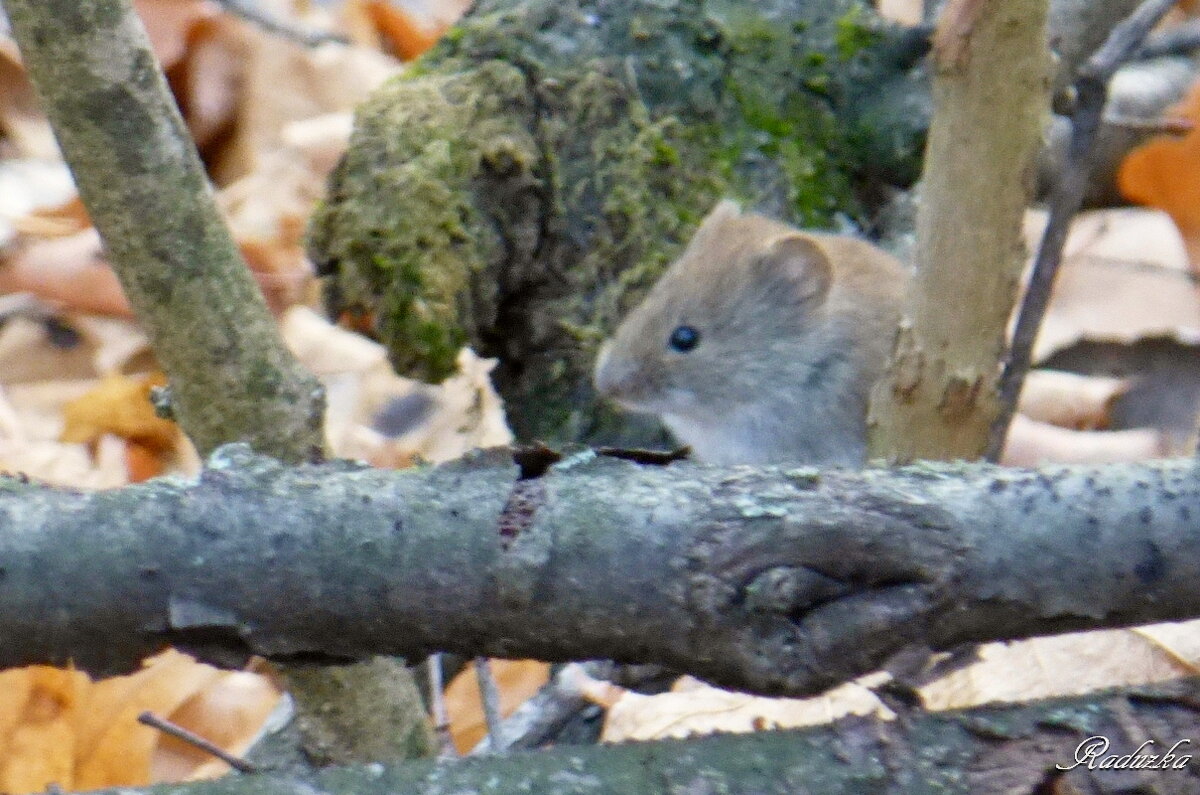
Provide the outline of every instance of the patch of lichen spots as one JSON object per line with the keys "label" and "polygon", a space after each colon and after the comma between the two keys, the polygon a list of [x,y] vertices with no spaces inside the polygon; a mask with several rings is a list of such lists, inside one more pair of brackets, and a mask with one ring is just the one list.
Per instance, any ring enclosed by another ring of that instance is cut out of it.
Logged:
{"label": "patch of lichen spots", "polygon": [[871,19],[861,6],[853,6],[841,17],[835,21],[834,43],[839,57],[844,61],[849,61],[862,52],[876,46],[882,39],[884,34],[871,23]]}

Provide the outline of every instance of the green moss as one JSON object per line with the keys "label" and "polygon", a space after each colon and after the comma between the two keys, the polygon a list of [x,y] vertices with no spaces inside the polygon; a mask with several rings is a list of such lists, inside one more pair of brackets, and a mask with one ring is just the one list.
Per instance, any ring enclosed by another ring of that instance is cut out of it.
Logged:
{"label": "green moss", "polygon": [[[722,125],[725,142],[722,148],[726,162],[732,157],[742,161],[754,153],[775,164],[785,174],[785,203],[791,221],[810,227],[829,227],[836,212],[856,213],[857,207],[849,177],[850,170],[840,154],[845,150],[836,121],[829,111],[826,96],[832,82],[828,54],[808,48],[784,27],[769,24],[761,18],[751,17],[749,21],[730,22],[727,31],[733,49],[745,56],[732,61],[725,81],[731,119]],[[748,196],[755,204],[760,197]]]}
{"label": "green moss", "polygon": [[875,24],[876,20],[868,16],[864,9],[856,6],[851,8],[836,21],[834,43],[839,56],[844,60],[850,60],[863,51],[872,48],[882,40],[882,34]]}
{"label": "green moss", "polygon": [[456,352],[470,337],[461,299],[474,275],[488,266],[488,244],[496,235],[471,186],[488,164],[483,154],[505,149],[515,169],[528,169],[538,158],[537,148],[526,129],[527,87],[521,72],[508,65],[493,61],[472,72],[447,76],[400,77],[381,89],[360,109],[354,138],[341,172],[353,175],[353,184],[334,185],[335,200],[318,207],[310,230],[312,247],[320,251],[323,260],[337,263],[342,301],[375,310],[377,328],[399,370],[435,380],[453,371]]}

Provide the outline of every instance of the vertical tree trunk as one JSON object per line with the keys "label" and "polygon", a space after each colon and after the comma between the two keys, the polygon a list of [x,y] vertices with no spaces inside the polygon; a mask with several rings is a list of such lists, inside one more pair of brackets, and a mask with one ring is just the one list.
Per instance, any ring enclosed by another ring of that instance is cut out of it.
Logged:
{"label": "vertical tree trunk", "polygon": [[934,111],[926,151],[922,198],[917,220],[916,273],[888,371],[872,397],[871,452],[902,461],[924,458],[978,458],[986,447],[989,427],[998,413],[996,387],[1008,324],[1025,258],[1021,234],[1021,216],[1032,198],[1034,163],[1047,110],[1050,64],[1046,42],[1047,0],[950,0],[940,18],[932,52]]}

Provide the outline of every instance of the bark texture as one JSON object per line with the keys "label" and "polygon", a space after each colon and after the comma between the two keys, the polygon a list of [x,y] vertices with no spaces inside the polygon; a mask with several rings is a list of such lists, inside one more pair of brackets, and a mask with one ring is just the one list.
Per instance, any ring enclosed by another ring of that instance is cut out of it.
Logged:
{"label": "bark texture", "polygon": [[269,310],[217,210],[200,161],[151,50],[144,29],[127,0],[14,0],[4,3],[25,64],[119,280],[171,382],[175,416],[202,454],[235,439],[285,460],[301,460],[323,449],[321,423],[324,401],[317,380],[301,368],[282,343]]}
{"label": "bark texture", "polygon": [[875,668],[906,647],[949,648],[961,643],[1200,616],[1200,485],[1193,460],[1100,468],[1063,467],[1029,471],[962,465],[860,473],[710,468],[686,463],[657,468],[583,454],[555,465],[544,476],[519,479],[510,454],[500,451],[452,465],[399,474],[337,464],[289,468],[236,447],[222,449],[198,482],[159,481],[98,494],[75,494],[5,480],[0,498],[0,666],[72,661],[91,671],[123,671],[168,642],[228,665],[253,653],[277,659],[347,661],[384,653],[417,659],[434,650],[553,660],[601,658],[662,664],[726,686],[768,694],[806,695]]}
{"label": "bark texture", "polygon": [[612,793],[744,793],[748,795],[829,795],[961,793],[965,795],[998,795],[1002,793],[1068,792],[1080,795],[1127,795],[1131,793],[1194,793],[1200,790],[1199,766],[1190,758],[1181,769],[1097,769],[1103,757],[1068,770],[1081,744],[1090,737],[1105,736],[1112,742],[1104,756],[1133,753],[1145,740],[1153,741],[1142,753],[1164,754],[1182,740],[1192,740],[1176,747],[1176,758],[1195,752],[1196,683],[1191,682],[1160,688],[1141,688],[1092,699],[1062,699],[1012,707],[989,707],[939,714],[907,714],[892,723],[855,717],[815,729],[588,747],[559,747],[551,750],[447,761],[418,761],[390,767],[378,766],[327,771],[308,782],[267,775],[232,777],[213,782],[155,787],[156,795],[226,795],[313,792],[365,795],[402,792],[417,795],[532,792],[560,795],[596,795]]}
{"label": "bark texture", "polygon": [[977,459],[985,451],[990,428],[1001,410],[996,393],[1008,323],[1026,260],[1021,230],[1022,215],[1033,198],[1035,162],[1047,113],[1050,65],[1046,42],[1047,0],[950,0],[939,19],[932,55],[934,112],[927,145],[917,227],[915,275],[888,371],[875,389],[870,418],[872,452],[902,461],[936,458]]}

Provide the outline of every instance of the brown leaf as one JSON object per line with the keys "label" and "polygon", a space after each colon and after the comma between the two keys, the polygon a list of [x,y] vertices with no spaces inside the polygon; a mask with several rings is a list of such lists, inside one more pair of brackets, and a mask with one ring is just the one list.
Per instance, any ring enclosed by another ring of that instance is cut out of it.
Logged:
{"label": "brown leaf", "polygon": [[[464,754],[472,749],[486,734],[486,723],[483,713],[477,677],[473,666],[468,666],[453,679],[445,690],[445,702],[450,721],[450,730],[456,749]],[[532,696],[549,680],[549,665],[540,661],[492,659],[489,663],[501,695],[501,715],[508,716],[522,703]]]}

